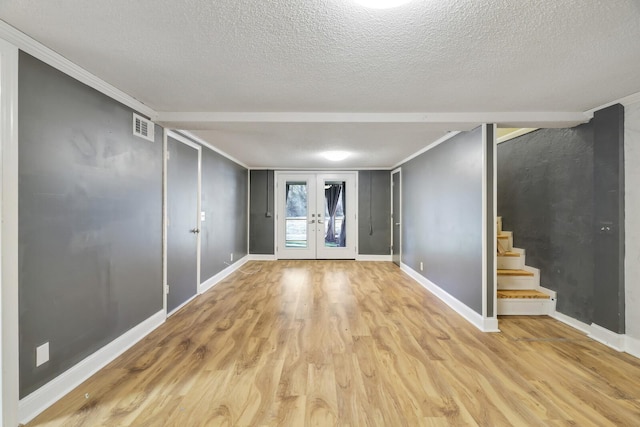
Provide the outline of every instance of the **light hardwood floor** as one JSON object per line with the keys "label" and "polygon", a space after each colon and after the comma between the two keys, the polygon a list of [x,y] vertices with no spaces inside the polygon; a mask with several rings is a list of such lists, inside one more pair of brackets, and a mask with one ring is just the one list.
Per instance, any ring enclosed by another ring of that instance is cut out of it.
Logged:
{"label": "light hardwood floor", "polygon": [[391,263],[340,261],[282,261],[274,262],[253,262],[183,308],[153,333],[28,424],[35,426],[394,426],[480,425],[485,426],[607,426],[640,426],[640,360],[598,344],[573,329],[547,317],[515,317],[500,319],[502,333],[486,334],[477,330]]}

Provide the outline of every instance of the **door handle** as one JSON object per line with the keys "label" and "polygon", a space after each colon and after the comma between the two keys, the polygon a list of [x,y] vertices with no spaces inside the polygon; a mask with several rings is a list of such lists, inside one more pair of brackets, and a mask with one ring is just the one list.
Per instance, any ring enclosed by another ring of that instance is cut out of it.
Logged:
{"label": "door handle", "polygon": [[402,224],[398,222],[399,223],[395,223],[396,226],[400,226]]}
{"label": "door handle", "polygon": [[190,232],[196,234],[200,232],[201,231],[197,228],[194,228],[190,230]]}
{"label": "door handle", "polygon": [[324,224],[324,221],[322,220],[318,220],[319,225],[320,224]]}
{"label": "door handle", "polygon": [[310,219],[309,224],[314,224],[315,222],[315,220],[311,220]]}

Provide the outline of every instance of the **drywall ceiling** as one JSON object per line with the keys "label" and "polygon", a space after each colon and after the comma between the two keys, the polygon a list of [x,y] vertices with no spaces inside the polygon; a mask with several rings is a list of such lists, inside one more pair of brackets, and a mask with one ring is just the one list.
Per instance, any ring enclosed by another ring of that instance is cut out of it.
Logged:
{"label": "drywall ceiling", "polygon": [[[32,0],[3,0],[0,4],[1,19],[159,112],[159,120],[171,126],[181,124],[250,166],[276,167],[288,163],[286,156],[296,152],[296,167],[319,167],[314,155],[317,146],[344,144],[343,149],[369,153],[340,166],[349,167],[387,167],[450,130],[459,130],[485,116],[509,126],[567,125],[578,122],[555,120],[554,114],[583,112],[640,90],[640,2],[636,0],[535,0],[515,3],[511,0],[417,0],[394,10],[368,10],[349,0],[264,1],[244,0],[108,0],[97,2],[74,0],[47,2]],[[286,114],[257,120],[250,114],[236,116],[231,122],[212,114],[185,116],[172,113],[293,113],[291,121]],[[539,122],[511,123],[502,113],[544,113]],[[338,113],[338,119],[325,120],[322,115],[301,121],[294,113]],[[413,113],[441,113],[441,120],[427,120],[398,115]],[[349,121],[353,113],[376,113],[375,119]],[[396,154],[378,148],[387,144]],[[403,129],[409,121],[422,124]]]}

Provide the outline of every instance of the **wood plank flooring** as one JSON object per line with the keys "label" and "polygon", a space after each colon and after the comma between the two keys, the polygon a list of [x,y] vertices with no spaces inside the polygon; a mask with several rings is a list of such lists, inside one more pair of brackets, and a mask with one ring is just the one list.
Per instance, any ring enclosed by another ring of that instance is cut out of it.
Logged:
{"label": "wood plank flooring", "polygon": [[179,311],[158,329],[31,422],[30,426],[471,426],[640,426],[640,360],[592,341],[579,332],[548,317],[510,317],[499,320],[502,333],[483,334],[390,263],[339,261],[281,261],[250,263]]}

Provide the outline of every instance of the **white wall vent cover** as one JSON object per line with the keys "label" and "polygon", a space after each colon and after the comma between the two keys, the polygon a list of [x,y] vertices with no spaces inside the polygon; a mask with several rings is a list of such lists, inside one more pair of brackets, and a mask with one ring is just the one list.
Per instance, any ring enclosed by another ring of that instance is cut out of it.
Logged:
{"label": "white wall vent cover", "polygon": [[153,142],[154,140],[154,126],[153,122],[140,116],[133,112],[133,134],[135,135]]}

